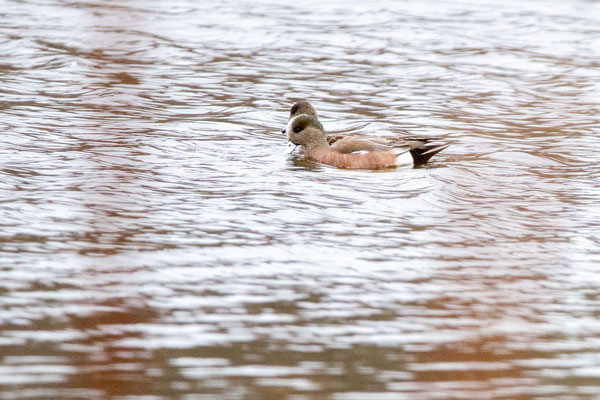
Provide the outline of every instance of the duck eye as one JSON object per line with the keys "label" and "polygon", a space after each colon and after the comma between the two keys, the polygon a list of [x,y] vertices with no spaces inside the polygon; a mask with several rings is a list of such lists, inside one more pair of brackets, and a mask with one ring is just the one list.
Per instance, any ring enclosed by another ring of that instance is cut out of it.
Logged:
{"label": "duck eye", "polygon": [[291,112],[290,114],[293,115],[298,111],[299,106],[296,104],[292,107]]}
{"label": "duck eye", "polygon": [[303,130],[303,126],[298,125],[293,128],[293,129],[295,133],[298,133],[302,131]]}

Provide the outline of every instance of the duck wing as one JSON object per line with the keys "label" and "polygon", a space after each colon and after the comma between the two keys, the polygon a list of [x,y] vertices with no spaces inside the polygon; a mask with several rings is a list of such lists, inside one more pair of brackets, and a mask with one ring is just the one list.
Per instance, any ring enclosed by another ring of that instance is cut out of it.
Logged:
{"label": "duck wing", "polygon": [[328,143],[330,146],[339,141],[344,139],[351,138],[357,138],[361,139],[366,137],[365,136],[360,134],[331,134],[333,135],[328,135],[326,139]]}
{"label": "duck wing", "polygon": [[352,134],[336,134],[328,135],[326,139],[329,145],[331,146],[340,141],[351,139],[365,140],[376,144],[389,146],[392,147],[412,147],[414,148],[422,146],[438,140],[437,138],[412,136],[392,137],[372,137],[361,134],[354,133]]}
{"label": "duck wing", "polygon": [[[332,149],[340,153],[345,154],[361,152],[374,152],[389,151],[402,146],[391,146],[387,140],[382,140],[378,138],[369,138],[357,135],[355,136],[348,136],[335,140],[331,145]],[[409,146],[405,146],[407,151],[409,150]]]}
{"label": "duck wing", "polygon": [[426,163],[432,157],[449,146],[449,143],[440,143],[439,138],[409,136],[397,137],[380,137],[374,138],[359,134],[339,135],[328,135],[327,140],[331,147],[339,153],[343,154],[373,152],[392,152],[398,156],[399,155],[409,151],[413,159],[415,165],[421,165]]}

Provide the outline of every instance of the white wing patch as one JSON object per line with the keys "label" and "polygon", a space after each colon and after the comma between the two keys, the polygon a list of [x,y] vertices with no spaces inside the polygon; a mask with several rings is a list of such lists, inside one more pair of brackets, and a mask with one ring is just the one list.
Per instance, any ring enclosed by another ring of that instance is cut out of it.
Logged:
{"label": "white wing patch", "polygon": [[369,153],[369,151],[363,150],[359,151],[354,151],[349,154],[365,154]]}
{"label": "white wing patch", "polygon": [[398,154],[396,158],[396,164],[397,166],[404,165],[413,164],[414,162],[413,158],[409,150],[405,149],[404,150],[404,151]]}

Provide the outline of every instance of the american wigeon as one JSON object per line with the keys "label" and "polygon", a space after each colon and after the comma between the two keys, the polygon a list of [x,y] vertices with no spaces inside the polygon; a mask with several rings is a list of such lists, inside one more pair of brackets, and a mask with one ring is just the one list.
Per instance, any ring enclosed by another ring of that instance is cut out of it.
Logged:
{"label": "american wigeon", "polygon": [[429,138],[370,138],[360,135],[334,135],[327,138],[321,124],[315,115],[305,114],[297,115],[290,120],[285,130],[289,141],[297,146],[303,146],[305,156],[312,160],[340,168],[355,169],[378,169],[411,164],[420,165],[425,163],[434,155],[449,146],[449,144],[429,144],[433,140]]}
{"label": "american wigeon", "polygon": [[[332,134],[327,136],[327,142],[331,145],[342,138],[350,137],[366,139],[378,141],[382,144],[392,145],[397,144],[401,146],[404,145],[408,145],[416,148],[439,139],[420,137],[409,137],[405,136],[401,138],[387,138],[379,140],[359,134],[349,134],[345,135],[341,134]],[[281,132],[285,134],[288,129],[291,129],[292,121],[296,116],[304,114],[312,116],[317,120],[320,127],[324,131],[323,124],[319,121],[317,113],[314,107],[307,100],[302,100],[297,102],[291,107],[289,119],[287,125]]]}

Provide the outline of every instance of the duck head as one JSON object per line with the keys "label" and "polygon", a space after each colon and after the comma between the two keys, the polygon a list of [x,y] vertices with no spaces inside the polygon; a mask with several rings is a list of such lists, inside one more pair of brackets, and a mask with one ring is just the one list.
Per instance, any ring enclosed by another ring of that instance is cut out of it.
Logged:
{"label": "duck head", "polygon": [[[291,127],[292,120],[296,117],[300,115],[308,115],[315,118],[318,123],[318,116],[313,106],[307,101],[302,100],[295,103],[292,107],[290,111],[290,115],[287,126],[281,132],[285,134]],[[323,130],[322,126],[319,121],[319,125],[321,125],[321,129]]]}
{"label": "duck head", "polygon": [[304,146],[305,150],[309,150],[316,147],[328,146],[324,132],[321,124],[316,117],[305,114],[301,114],[293,118],[288,125],[290,129],[286,128],[286,133],[289,141],[296,145]]}

